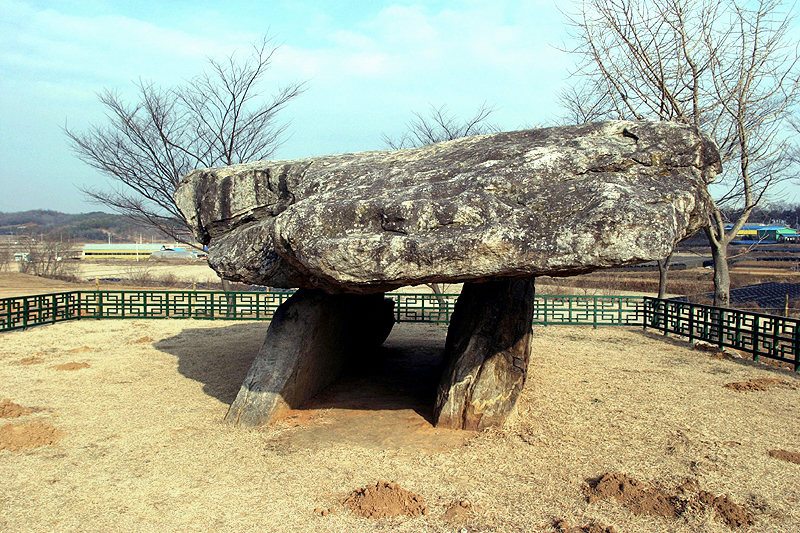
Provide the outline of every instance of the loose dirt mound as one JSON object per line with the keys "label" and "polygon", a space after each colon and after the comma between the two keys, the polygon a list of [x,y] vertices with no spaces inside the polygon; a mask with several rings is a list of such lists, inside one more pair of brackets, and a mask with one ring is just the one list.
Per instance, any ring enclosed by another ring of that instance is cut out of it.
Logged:
{"label": "loose dirt mound", "polygon": [[52,426],[40,423],[19,423],[15,424],[6,424],[0,428],[0,450],[7,450],[14,451],[51,444],[60,439],[63,434],[60,430]]}
{"label": "loose dirt mound", "polygon": [[785,450],[779,450],[771,450],[767,453],[772,457],[779,459],[797,464],[800,464],[800,452],[792,452]]}
{"label": "loose dirt mound", "polygon": [[557,521],[554,525],[558,533],[617,533],[617,530],[612,526],[606,526],[599,522],[592,522],[584,526],[577,526],[573,527],[565,520],[562,519]]}
{"label": "loose dirt mound", "polygon": [[673,518],[677,517],[682,511],[682,504],[678,498],[651,487],[625,474],[617,473],[612,474],[607,473],[595,480],[590,480],[586,491],[589,503],[608,498],[612,498],[636,514],[647,514]]}
{"label": "loose dirt mound", "polygon": [[450,504],[443,514],[443,518],[451,522],[460,522],[469,518],[472,514],[472,504],[467,500],[456,500]]}
{"label": "loose dirt mound", "polygon": [[0,403],[0,418],[14,418],[26,415],[32,413],[33,409],[23,407],[18,404],[14,403],[9,399],[3,399]]}
{"label": "loose dirt mound", "polygon": [[727,525],[732,528],[738,528],[751,525],[754,521],[753,516],[747,509],[735,503],[726,496],[718,496],[706,491],[699,492],[699,499],[700,503],[707,507],[713,508],[719,518]]}
{"label": "loose dirt mound", "polygon": [[343,501],[343,505],[358,515],[370,518],[384,518],[405,515],[413,517],[428,513],[421,497],[400,487],[396,482],[379,481],[373,486],[363,487],[354,491]]}
{"label": "loose dirt mound", "polygon": [[793,388],[788,382],[775,378],[758,378],[756,379],[750,379],[744,382],[733,382],[722,385],[726,388],[739,392],[766,391],[776,387],[784,387]]}
{"label": "loose dirt mound", "polygon": [[92,348],[88,346],[85,346],[81,347],[75,348],[68,350],[71,353],[82,353],[93,350],[92,349]]}
{"label": "loose dirt mound", "polygon": [[148,336],[143,336],[133,341],[133,343],[137,343],[139,344],[152,342],[152,338]]}
{"label": "loose dirt mound", "polygon": [[606,498],[612,498],[636,514],[648,514],[671,518],[679,516],[687,509],[692,508],[700,510],[712,509],[720,520],[733,529],[750,525],[754,522],[753,515],[745,508],[735,503],[726,496],[717,496],[707,491],[697,491],[696,481],[690,480],[677,487],[676,492],[681,495],[666,492],[649,486],[625,474],[617,473],[606,473],[599,478],[588,481],[588,485],[585,489],[589,503]]}
{"label": "loose dirt mound", "polygon": [[31,365],[40,364],[44,362],[44,358],[33,356],[29,356],[31,357],[26,357],[15,362],[21,365]]}
{"label": "loose dirt mound", "polygon": [[71,363],[66,363],[58,365],[53,366],[54,369],[59,370],[70,371],[79,370],[85,368],[89,368],[91,365],[85,362],[77,363],[79,362],[69,362]]}

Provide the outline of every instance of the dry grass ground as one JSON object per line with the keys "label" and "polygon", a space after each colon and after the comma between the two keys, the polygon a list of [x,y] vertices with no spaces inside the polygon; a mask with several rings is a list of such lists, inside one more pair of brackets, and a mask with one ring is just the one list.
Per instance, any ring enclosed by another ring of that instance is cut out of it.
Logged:
{"label": "dry grass ground", "polygon": [[[700,488],[745,506],[756,518],[749,531],[782,532],[800,531],[800,465],[769,456],[769,449],[800,451],[800,393],[796,374],[739,360],[716,359],[683,343],[633,329],[562,327],[537,328],[530,376],[515,416],[504,429],[477,433],[438,431],[429,424],[434,370],[446,330],[433,325],[399,324],[371,366],[351,374],[273,428],[249,430],[227,427],[220,422],[263,338],[267,324],[188,321],[105,321],[83,320],[0,335],[0,396],[32,412],[1,420],[0,424],[41,424],[55,428],[48,445],[0,451],[0,531],[197,531],[220,532],[515,531],[554,532],[559,518],[578,526],[597,520],[621,532],[730,532],[712,511],[689,509],[676,519],[637,514],[609,499],[587,502],[585,482],[608,472],[620,472],[669,491],[689,478]],[[430,512],[423,516],[371,519],[355,516],[340,504],[351,492],[381,480],[392,481],[422,497]],[[776,378],[780,386],[740,393],[723,385],[758,378]],[[452,502],[470,502],[465,512],[452,513]],[[315,509],[334,509],[323,517]]]}

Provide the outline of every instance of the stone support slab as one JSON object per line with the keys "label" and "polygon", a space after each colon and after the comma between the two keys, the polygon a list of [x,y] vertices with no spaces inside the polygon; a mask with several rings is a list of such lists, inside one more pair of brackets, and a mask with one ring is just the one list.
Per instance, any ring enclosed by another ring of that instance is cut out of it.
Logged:
{"label": "stone support slab", "polygon": [[513,409],[525,382],[531,347],[535,289],[533,279],[495,281],[484,283],[465,283],[457,302],[448,331],[445,350],[446,367],[438,389],[434,415],[436,427],[479,430],[489,426],[502,425]]}
{"label": "stone support slab", "polygon": [[265,340],[225,418],[228,423],[239,426],[256,426],[271,423],[288,409],[297,407],[328,385],[337,377],[346,360],[362,355],[364,351],[376,348],[388,337],[394,323],[393,300],[385,299],[382,293],[367,295],[342,294],[333,296],[320,290],[300,289],[277,309],[269,327]]}

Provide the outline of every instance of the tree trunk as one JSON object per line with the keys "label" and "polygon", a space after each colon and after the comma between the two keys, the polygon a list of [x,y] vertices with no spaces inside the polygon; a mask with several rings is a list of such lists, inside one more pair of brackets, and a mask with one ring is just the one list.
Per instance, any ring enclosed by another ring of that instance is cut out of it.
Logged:
{"label": "tree trunk", "polygon": [[509,280],[480,283],[465,283],[456,304],[447,336],[445,350],[446,367],[439,386],[434,414],[436,427],[477,430],[496,425],[502,425],[513,409],[525,382],[531,347],[535,289],[532,280]]}
{"label": "tree trunk", "polygon": [[668,273],[674,251],[673,249],[665,259],[658,260],[659,276],[658,298],[661,299],[665,298]]}
{"label": "tree trunk", "polygon": [[709,240],[714,266],[714,306],[721,307],[730,307],[730,282],[729,267],[727,259],[727,243],[725,239],[716,240],[710,233],[714,230],[709,226],[704,229]]}

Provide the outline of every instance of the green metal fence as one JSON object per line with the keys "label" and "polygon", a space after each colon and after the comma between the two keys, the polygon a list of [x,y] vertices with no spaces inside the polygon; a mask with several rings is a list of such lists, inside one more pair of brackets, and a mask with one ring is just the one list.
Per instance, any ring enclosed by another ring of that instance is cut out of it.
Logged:
{"label": "green metal fence", "polygon": [[[764,314],[647,297],[609,296],[540,295],[536,297],[533,323],[541,325],[614,325],[637,326],[686,337],[691,341],[699,340],[752,353],[754,358],[765,357],[792,364],[796,370],[800,370],[800,320]],[[125,291],[78,291],[0,299],[0,332],[83,318],[106,319],[143,318],[159,318],[225,320],[266,320],[271,318],[278,307],[291,296],[291,292],[234,292],[129,290]],[[387,293],[395,302],[395,317],[398,322],[423,322],[449,324],[458,295]]]}
{"label": "green metal fence", "polygon": [[792,318],[669,300],[644,297],[643,328],[657,330],[667,334],[677,334],[688,338],[690,342],[701,340],[723,347],[729,347],[751,353],[754,360],[764,357],[792,364],[795,371],[800,370],[800,320]]}
{"label": "green metal fence", "polygon": [[632,296],[604,296],[588,295],[584,296],[566,295],[536,295],[533,323],[540,325],[591,325],[595,327],[602,325],[642,325],[643,309],[643,298]]}
{"label": "green metal fence", "polygon": [[[158,319],[267,320],[271,318],[278,307],[291,296],[293,292],[231,292],[127,290],[123,291],[78,291],[0,299],[0,332],[82,318],[107,319],[137,318],[142,319]],[[458,295],[408,294],[390,293],[395,302],[395,317],[398,322],[427,322],[448,324]]]}

